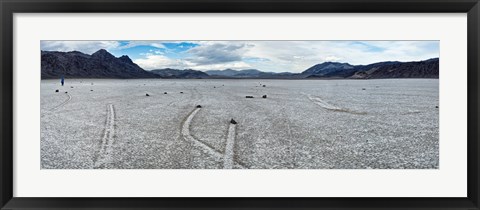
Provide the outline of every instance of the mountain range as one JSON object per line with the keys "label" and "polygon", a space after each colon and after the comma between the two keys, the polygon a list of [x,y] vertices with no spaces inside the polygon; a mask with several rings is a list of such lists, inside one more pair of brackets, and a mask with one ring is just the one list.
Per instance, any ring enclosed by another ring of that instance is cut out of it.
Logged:
{"label": "mountain range", "polygon": [[209,75],[204,72],[190,69],[180,70],[167,68],[165,69],[161,69],[151,70],[150,72],[154,73],[158,75],[163,78],[173,78],[196,79],[204,79],[209,78]]}
{"label": "mountain range", "polygon": [[160,78],[160,76],[151,72],[146,71],[133,62],[128,56],[122,56],[117,58],[105,50],[102,49],[90,55],[76,51],[68,52],[46,51],[41,52],[41,79],[55,78],[59,78],[63,75],[67,78]]}
{"label": "mountain range", "polygon": [[182,70],[169,68],[146,71],[133,62],[129,57],[125,55],[117,58],[105,50],[102,49],[90,55],[76,51],[68,52],[46,51],[41,51],[41,71],[42,79],[58,78],[63,75],[68,78],[171,78],[194,79],[219,78],[251,78],[274,79],[314,79],[318,78],[333,79],[373,79],[396,78],[439,78],[439,58],[434,58],[422,61],[405,62],[391,61],[375,63],[367,65],[352,65],[347,63],[333,62],[324,62],[313,66],[300,73],[281,72],[283,73],[265,72],[255,69],[236,70],[230,69],[201,71],[189,69]]}

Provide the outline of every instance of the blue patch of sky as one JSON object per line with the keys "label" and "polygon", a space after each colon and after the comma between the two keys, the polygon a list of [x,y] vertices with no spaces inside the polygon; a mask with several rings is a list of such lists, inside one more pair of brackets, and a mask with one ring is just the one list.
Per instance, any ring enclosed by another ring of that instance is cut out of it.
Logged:
{"label": "blue patch of sky", "polygon": [[188,42],[173,43],[169,43],[163,43],[164,47],[165,46],[164,56],[174,59],[182,59],[188,57],[188,50],[197,46],[199,46],[199,44]]}
{"label": "blue patch of sky", "polygon": [[438,41],[426,41],[423,47],[426,51],[432,52],[436,52],[437,54],[437,56],[439,56],[440,48],[439,50],[440,46],[440,42]]}
{"label": "blue patch of sky", "polygon": [[194,47],[198,46],[200,45],[195,43],[189,42],[179,42],[181,43],[175,42],[164,42],[166,43],[161,43],[168,49],[170,49],[178,52],[185,51]]}
{"label": "blue patch of sky", "polygon": [[127,41],[119,41],[119,47],[116,49],[112,49],[111,52],[114,56],[118,57],[124,55],[128,55],[132,59],[138,59],[147,57],[147,55],[162,55],[174,59],[181,59],[187,57],[187,51],[194,47],[199,46],[199,44],[188,42],[165,42],[161,44],[165,47],[163,48],[155,47],[150,45],[146,42],[145,44],[127,48],[123,48],[130,43]]}
{"label": "blue patch of sky", "polygon": [[118,41],[120,47],[123,47],[129,44],[129,41]]}

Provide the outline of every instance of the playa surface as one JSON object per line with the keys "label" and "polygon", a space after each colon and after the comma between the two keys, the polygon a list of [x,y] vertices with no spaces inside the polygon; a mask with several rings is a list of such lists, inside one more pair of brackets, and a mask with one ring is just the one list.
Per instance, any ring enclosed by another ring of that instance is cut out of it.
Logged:
{"label": "playa surface", "polygon": [[389,168],[402,169],[439,168],[439,102],[439,79],[330,80],[285,80],[239,79],[235,80],[207,79],[132,79],[128,80],[100,79],[67,79],[64,87],[60,86],[60,80],[41,80],[41,169],[221,169],[225,168],[244,169],[346,169]]}

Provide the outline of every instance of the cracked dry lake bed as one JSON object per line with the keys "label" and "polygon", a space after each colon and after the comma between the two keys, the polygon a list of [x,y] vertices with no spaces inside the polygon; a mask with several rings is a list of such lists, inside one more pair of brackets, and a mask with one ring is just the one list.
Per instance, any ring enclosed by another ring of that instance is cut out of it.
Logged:
{"label": "cracked dry lake bed", "polygon": [[57,80],[41,80],[41,169],[371,169],[438,169],[439,163],[439,79],[330,80],[283,80],[243,79],[232,80],[214,79],[131,79],[127,80],[105,79],[67,79],[63,88]]}

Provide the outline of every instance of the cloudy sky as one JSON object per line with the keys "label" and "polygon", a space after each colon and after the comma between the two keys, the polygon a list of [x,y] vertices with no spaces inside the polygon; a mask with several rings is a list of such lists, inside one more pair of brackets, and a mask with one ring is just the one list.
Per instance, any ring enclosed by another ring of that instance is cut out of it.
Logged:
{"label": "cloudy sky", "polygon": [[105,49],[117,57],[127,54],[133,61],[146,70],[166,68],[204,70],[243,69],[256,69],[273,72],[300,72],[316,64],[327,61],[346,62],[354,65],[367,64],[384,61],[416,61],[439,57],[439,41],[434,41],[41,41],[41,50],[50,51],[79,51],[87,54],[91,54],[100,49]]}

